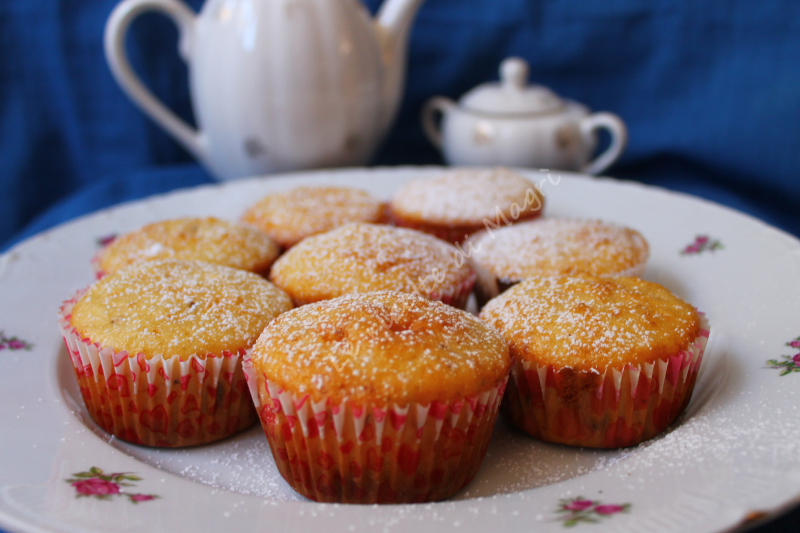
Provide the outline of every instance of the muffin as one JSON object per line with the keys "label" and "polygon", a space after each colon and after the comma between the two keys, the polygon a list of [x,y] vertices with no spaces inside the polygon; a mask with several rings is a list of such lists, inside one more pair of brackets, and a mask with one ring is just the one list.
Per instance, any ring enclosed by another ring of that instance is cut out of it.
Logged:
{"label": "muffin", "polygon": [[104,277],[86,290],[64,303],[59,314],[59,324],[70,354],[83,398],[91,418],[104,430],[123,440],[137,444],[172,447],[205,444],[231,435],[252,425],[258,417],[245,389],[246,384],[242,369],[242,359],[268,323],[281,313],[292,308],[287,295],[260,276],[240,270],[200,262],[162,261],[142,263]]}
{"label": "muffin", "polygon": [[497,227],[535,218],[542,214],[543,196],[533,183],[517,173],[504,168],[490,169],[460,169],[448,171],[435,178],[421,178],[408,182],[395,194],[390,203],[391,217],[396,225],[415,229],[428,233],[455,244],[463,241],[470,235],[484,228]]}
{"label": "muffin", "polygon": [[98,278],[140,262],[162,260],[190,260],[202,261],[267,275],[270,267],[279,254],[279,248],[266,234],[250,227],[221,220],[212,217],[202,218],[182,218],[157,222],[117,238],[98,253],[93,262]]}
{"label": "muffin", "polygon": [[599,277],[580,273],[575,276],[531,278],[516,285],[489,303],[480,314],[481,318],[501,332],[509,344],[511,356],[516,359],[501,410],[505,418],[532,436],[545,441],[584,447],[609,448],[631,446],[653,437],[668,427],[685,408],[690,399],[709,334],[708,324],[703,315],[659,285],[633,277]]}
{"label": "muffin", "polygon": [[285,249],[294,245],[306,237],[328,231],[352,222],[382,223],[386,221],[385,205],[364,191],[351,188],[327,186],[306,186],[269,194],[247,210],[241,220],[258,228],[267,234]]}
{"label": "muffin", "polygon": [[597,275],[642,276],[649,256],[649,247],[643,236],[635,230],[596,220],[556,219],[543,219],[485,231],[473,236],[464,247],[474,261],[489,273],[490,277],[488,284],[482,280],[479,286],[479,301],[486,300],[527,278],[541,276],[568,275],[582,272]]}
{"label": "muffin", "polygon": [[277,318],[264,331],[245,365],[249,386],[280,474],[297,492],[315,501],[353,503],[395,503],[436,501],[453,495],[475,476],[488,445],[511,365],[505,340],[495,331],[469,313],[414,295],[388,291],[345,296],[298,308]]}
{"label": "muffin", "polygon": [[347,225],[327,233],[305,239],[282,256],[274,265],[270,276],[271,280],[289,294],[296,306],[334,298],[347,294],[391,290],[416,294],[430,299],[439,300],[464,309],[477,276],[468,265],[457,260],[457,249],[451,245],[427,234],[412,230],[379,225],[357,223]]}

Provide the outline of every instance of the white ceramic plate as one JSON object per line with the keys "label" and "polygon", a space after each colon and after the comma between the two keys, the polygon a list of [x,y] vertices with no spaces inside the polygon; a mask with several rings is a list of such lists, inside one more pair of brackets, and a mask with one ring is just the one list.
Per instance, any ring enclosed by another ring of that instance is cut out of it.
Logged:
{"label": "white ceramic plate", "polygon": [[[572,521],[579,531],[716,532],[732,528],[758,513],[773,513],[787,507],[800,496],[800,373],[780,374],[793,367],[770,368],[768,360],[786,361],[800,350],[787,345],[800,335],[800,241],[753,219],[708,202],[636,184],[567,174],[529,174],[537,182],[544,180],[547,216],[597,217],[638,228],[651,243],[652,253],[646,277],[661,283],[708,313],[713,331],[689,411],[664,435],[630,450],[592,451],[539,443],[499,423],[485,461],[476,479],[452,501],[433,504],[385,506],[324,505],[302,500],[280,479],[260,428],[210,446],[181,450],[158,450],[137,447],[109,438],[88,419],[54,318],[61,301],[93,280],[89,263],[101,237],[138,228],[147,222],[183,215],[212,215],[235,220],[249,204],[269,191],[305,184],[333,183],[360,187],[386,199],[407,178],[439,172],[433,167],[304,173],[197,188],[125,205],[77,220],[23,243],[0,259],[0,332],[0,524],[11,531],[82,532],[157,531],[416,531],[560,531]],[[116,495],[114,485],[89,472],[93,466],[108,474],[127,472],[135,475]]]}

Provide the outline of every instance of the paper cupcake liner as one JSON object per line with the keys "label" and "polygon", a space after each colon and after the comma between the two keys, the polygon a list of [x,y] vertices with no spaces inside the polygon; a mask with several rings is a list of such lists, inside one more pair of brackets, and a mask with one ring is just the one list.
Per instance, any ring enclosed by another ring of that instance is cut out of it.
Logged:
{"label": "paper cupcake liner", "polygon": [[454,288],[446,290],[439,290],[439,288],[426,295],[429,299],[439,301],[462,310],[466,309],[470,295],[476,282],[477,275],[473,270],[468,277]]}
{"label": "paper cupcake liner", "polygon": [[337,404],[324,400],[315,403],[308,395],[295,395],[282,389],[263,375],[257,375],[250,361],[246,359],[244,365],[245,374],[275,461],[283,478],[301,495],[319,502],[358,503],[402,503],[436,501],[450,497],[470,482],[477,472],[485,455],[508,377],[482,393],[447,403],[415,404],[357,405],[347,399]]}
{"label": "paper cupcake liner", "polygon": [[224,438],[247,428],[256,421],[257,415],[247,392],[246,380],[242,370],[242,361],[247,352],[208,354],[203,358],[194,356],[183,362],[179,356],[145,358],[144,354],[132,356],[126,351],[117,351],[81,337],[70,323],[72,309],[84,291],[62,304],[58,317],[58,323],[72,362],[84,402],[91,417],[102,429],[125,441],[149,446],[174,447],[204,444]]}
{"label": "paper cupcake liner", "polygon": [[103,250],[100,250],[91,258],[90,263],[94,274],[96,279],[98,280],[102,278],[107,275],[105,271],[101,268],[100,263],[100,257]]}
{"label": "paper cupcake liner", "polygon": [[538,439],[550,442],[584,447],[613,448],[632,446],[653,437],[666,429],[685,408],[690,400],[709,334],[708,320],[701,312],[701,333],[686,350],[669,357],[638,366],[628,365],[621,371],[612,368],[601,374],[596,371],[578,371],[568,368],[557,370],[551,365],[541,366],[533,363],[517,361],[512,367],[508,388],[501,409],[503,416],[519,428]]}

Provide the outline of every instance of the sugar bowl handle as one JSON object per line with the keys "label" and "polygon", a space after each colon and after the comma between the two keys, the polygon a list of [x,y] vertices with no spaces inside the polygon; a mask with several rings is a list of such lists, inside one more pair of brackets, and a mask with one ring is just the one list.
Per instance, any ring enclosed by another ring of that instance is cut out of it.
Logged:
{"label": "sugar bowl handle", "polygon": [[204,161],[205,152],[202,134],[190,126],[169,109],[148,90],[132,69],[125,48],[125,37],[131,23],[140,15],[150,11],[162,13],[172,19],[178,27],[180,37],[179,50],[183,59],[189,62],[193,42],[196,16],[192,10],[179,0],[124,0],[112,11],[105,28],[104,44],[106,59],[114,77],[122,89],[139,107],[197,158]]}
{"label": "sugar bowl handle", "polygon": [[435,114],[439,113],[443,114],[457,105],[451,100],[444,97],[435,97],[428,100],[424,106],[421,119],[424,132],[431,143],[439,149],[441,149],[443,144],[441,130],[437,125]]}
{"label": "sugar bowl handle", "polygon": [[586,146],[594,146],[596,130],[604,128],[611,134],[611,142],[608,148],[596,158],[585,165],[581,170],[586,173],[596,175],[602,172],[618,159],[627,144],[627,129],[623,121],[616,115],[606,112],[591,114],[580,122],[580,130]]}

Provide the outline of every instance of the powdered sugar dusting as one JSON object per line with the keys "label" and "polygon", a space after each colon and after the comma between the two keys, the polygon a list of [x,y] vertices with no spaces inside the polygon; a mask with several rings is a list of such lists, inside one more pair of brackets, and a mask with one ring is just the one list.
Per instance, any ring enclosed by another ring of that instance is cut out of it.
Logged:
{"label": "powdered sugar dusting", "polygon": [[643,236],[635,230],[599,221],[586,221],[574,219],[543,219],[483,232],[473,237],[471,242],[475,249],[474,258],[503,282],[514,282],[534,276],[543,276],[584,272],[598,275],[619,274],[645,263],[649,255],[649,247]]}
{"label": "powdered sugar dusting", "polygon": [[209,217],[205,218],[183,218],[154,223],[116,239],[97,255],[96,264],[103,273],[111,273],[136,263],[157,260],[197,260],[255,272],[262,272],[268,269],[279,253],[278,247],[266,234],[253,228]]}
{"label": "powdered sugar dusting", "polygon": [[[617,501],[634,501],[641,511],[624,518],[619,528],[646,531],[688,531],[702,523],[709,529],[728,529],[738,512],[760,509],[772,512],[789,503],[798,493],[797,457],[800,450],[799,406],[796,380],[781,382],[759,367],[792,333],[792,298],[782,274],[796,266],[793,244],[762,226],[754,229],[732,215],[688,200],[614,182],[565,177],[564,202],[558,210],[579,215],[581,210],[591,211],[601,198],[632,200],[635,208],[625,216],[651,221],[643,227],[653,242],[681,232],[693,236],[695,217],[671,219],[670,230],[658,233],[656,215],[689,209],[711,225],[743,239],[738,249],[742,254],[704,263],[673,262],[669,254],[660,259],[658,273],[668,273],[686,295],[717,304],[720,311],[721,331],[731,333],[731,346],[725,362],[733,377],[715,397],[715,409],[697,413],[695,400],[709,393],[699,382],[687,417],[677,422],[670,433],[632,449],[597,452],[543,444],[515,433],[519,454],[498,466],[489,460],[505,452],[492,446],[477,479],[466,489],[471,497],[487,497],[473,502],[443,502],[438,504],[355,509],[351,507],[312,504],[286,506],[275,501],[251,501],[234,509],[231,503],[245,500],[237,495],[208,490],[216,503],[209,507],[212,519],[228,511],[266,523],[272,518],[294,520],[298,528],[335,526],[355,530],[413,528],[416,523],[433,529],[461,523],[460,530],[472,523],[495,524],[501,519],[509,529],[558,529],[560,524],[551,522],[553,506],[559,495],[582,494]],[[211,466],[197,460],[207,447],[179,451],[145,449],[114,442],[132,456],[150,453],[164,469],[199,480],[203,474],[214,476],[216,487],[279,499],[294,499],[272,489],[281,482],[276,471],[265,468],[272,461],[262,432],[254,427],[244,448],[265,452],[261,457],[240,450],[231,439],[209,448],[220,460]],[[87,427],[66,416],[67,443],[59,443],[59,453],[95,452]],[[72,374],[59,372],[59,389],[76,388],[65,402],[78,413],[82,407]],[[758,263],[762,275],[734,275],[748,256],[785,259]],[[375,191],[389,191],[402,172],[357,176],[380,184]],[[497,496],[502,492],[518,491],[573,477],[594,467],[604,471],[540,490]],[[15,257],[47,259],[51,255],[32,248],[12,253],[4,273],[13,272]],[[110,219],[103,217],[79,227],[91,235],[106,232]],[[187,485],[165,476],[171,494],[178,498]],[[216,205],[217,190],[190,198]],[[188,196],[182,195],[156,207],[171,210]],[[764,483],[754,484],[750,474],[757,471],[770,487],[762,491]],[[8,358],[13,376],[25,359]],[[707,378],[709,362],[726,354],[717,349],[704,363]],[[495,492],[481,485],[486,478],[497,480]],[[685,520],[687,512],[699,510],[702,519]],[[178,464],[162,458],[174,453],[184,461]],[[51,274],[57,278],[59,272],[78,270],[77,266],[71,269],[56,268]],[[80,236],[60,229],[59,237]],[[615,215],[606,208],[598,207],[598,214]],[[152,212],[149,203],[137,216]],[[127,220],[133,211],[127,211],[117,221]],[[36,280],[42,269],[30,268]],[[527,473],[513,478],[505,477],[518,472]],[[63,254],[63,246],[50,248]],[[531,471],[539,467],[542,478]],[[587,531],[604,527],[588,525]]]}
{"label": "powdered sugar dusting", "polygon": [[137,265],[105,277],[93,285],[73,308],[71,323],[83,337],[119,351],[127,350],[131,356],[141,353],[148,357],[180,355],[183,360],[192,355],[204,356],[209,353],[219,354],[225,350],[233,352],[251,347],[261,332],[270,320],[291,308],[291,302],[285,293],[258,275],[240,270],[199,262],[157,261]]}
{"label": "powdered sugar dusting", "polygon": [[638,364],[666,358],[687,349],[700,332],[700,321],[695,309],[659,285],[636,278],[602,278],[583,274],[572,277],[531,278],[513,287],[487,305],[480,316],[502,332],[510,344],[512,354],[538,364],[587,370],[594,369],[602,372],[610,366],[619,369],[628,364]]}
{"label": "powdered sugar dusting", "polygon": [[291,249],[274,264],[270,278],[279,286],[285,289],[297,303],[309,303],[346,294],[385,290],[394,290],[426,296],[456,293],[467,280],[474,276],[469,267],[461,262],[460,267],[455,259],[457,249],[445,242],[418,231],[370,224],[350,224],[324,234],[308,238]]}
{"label": "powdered sugar dusting", "polygon": [[431,179],[425,178],[410,181],[397,192],[391,202],[391,210],[401,216],[423,220],[430,222],[454,225],[481,225],[484,218],[494,221],[499,208],[506,217],[516,218],[511,211],[514,203],[521,208],[525,203],[526,195],[537,194],[537,200],[529,207],[537,213],[541,208],[541,198],[535,188],[534,184],[522,176],[506,168],[486,169],[459,169],[449,171],[436,178]]}
{"label": "powdered sugar dusting", "polygon": [[296,394],[309,393],[316,399],[329,398],[337,401],[347,397],[358,400],[428,403],[433,400],[444,401],[471,395],[485,390],[504,377],[510,365],[507,347],[501,336],[476,317],[447,305],[395,291],[351,295],[301,307],[279,317],[267,327],[254,348],[252,358],[255,369]]}
{"label": "powdered sugar dusting", "polygon": [[151,448],[130,445],[121,441],[116,441],[115,445],[124,449],[128,453],[157,468],[212,487],[279,501],[308,501],[294,491],[282,478],[273,460],[267,440],[260,426],[243,432],[219,442],[208,445],[183,449]]}
{"label": "powdered sugar dusting", "polygon": [[385,218],[384,207],[382,203],[362,190],[340,187],[298,187],[288,191],[271,193],[246,211],[242,218],[244,222],[252,224],[268,234],[283,247],[292,246],[304,238],[333,229],[352,222],[383,222]]}

